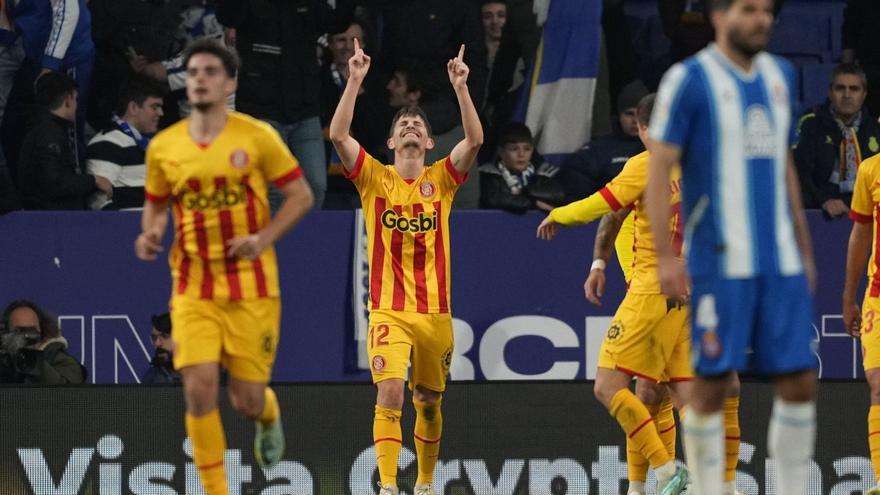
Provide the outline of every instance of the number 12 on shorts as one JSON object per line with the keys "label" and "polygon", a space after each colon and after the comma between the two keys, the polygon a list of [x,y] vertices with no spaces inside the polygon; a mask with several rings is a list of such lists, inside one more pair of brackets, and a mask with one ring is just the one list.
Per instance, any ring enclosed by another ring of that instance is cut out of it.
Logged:
{"label": "number 12 on shorts", "polygon": [[384,345],[388,345],[390,343],[386,340],[390,330],[389,326],[385,324],[380,324],[369,329],[369,348],[371,348]]}

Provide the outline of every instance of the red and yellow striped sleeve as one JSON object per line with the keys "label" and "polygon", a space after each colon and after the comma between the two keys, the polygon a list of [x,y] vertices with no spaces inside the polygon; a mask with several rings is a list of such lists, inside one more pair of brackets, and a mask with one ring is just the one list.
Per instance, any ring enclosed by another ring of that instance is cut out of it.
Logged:
{"label": "red and yellow striped sleeve", "polygon": [[288,183],[300,178],[303,174],[298,161],[293,155],[276,130],[267,124],[263,127],[262,140],[260,149],[260,165],[263,173],[267,180],[271,182],[279,189]]}
{"label": "red and yellow striped sleeve", "polygon": [[612,211],[617,211],[625,207],[630,207],[642,196],[647,184],[647,153],[643,153],[628,160],[620,174],[599,191],[584,199],[551,211],[550,216],[557,223],[564,225],[575,225],[589,223]]}

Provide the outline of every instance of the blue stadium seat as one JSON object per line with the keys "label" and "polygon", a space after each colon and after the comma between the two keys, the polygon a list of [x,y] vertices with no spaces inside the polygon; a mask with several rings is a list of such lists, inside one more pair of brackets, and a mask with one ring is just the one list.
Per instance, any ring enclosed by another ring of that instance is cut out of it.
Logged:
{"label": "blue stadium seat", "polygon": [[784,9],[780,15],[775,27],[768,47],[768,51],[782,55],[788,58],[797,65],[805,65],[811,63],[826,63],[831,61],[831,52],[829,44],[830,36],[830,22],[828,17],[793,11]]}
{"label": "blue stadium seat", "polygon": [[827,97],[831,78],[831,73],[835,66],[834,64],[810,64],[801,67],[802,95],[802,100],[805,107],[810,108],[816,105],[823,103]]}

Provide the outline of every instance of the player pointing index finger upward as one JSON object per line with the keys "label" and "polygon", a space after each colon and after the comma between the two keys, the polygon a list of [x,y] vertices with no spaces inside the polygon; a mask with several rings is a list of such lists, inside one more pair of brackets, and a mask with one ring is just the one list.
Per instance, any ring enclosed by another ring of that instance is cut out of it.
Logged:
{"label": "player pointing index finger upward", "polygon": [[350,76],[331,123],[330,137],[343,163],[346,175],[358,189],[361,198],[368,237],[370,280],[370,328],[367,342],[373,380],[377,387],[373,432],[380,478],[380,495],[397,495],[397,462],[402,443],[400,422],[404,398],[404,385],[410,364],[409,380],[416,416],[414,439],[418,463],[418,476],[414,490],[415,495],[436,495],[432,485],[433,474],[439,451],[442,429],[441,403],[453,348],[450,283],[449,215],[455,193],[466,178],[483,140],[483,130],[466,86],[469,70],[464,61],[464,45],[447,64],[448,77],[458,99],[465,136],[452,150],[449,156],[427,166],[424,162],[426,151],[434,147],[429,120],[419,106],[404,107],[394,117],[387,142],[394,155],[394,163],[386,166],[370,156],[349,133],[356,97],[372,62],[355,40],[355,54],[349,60]]}

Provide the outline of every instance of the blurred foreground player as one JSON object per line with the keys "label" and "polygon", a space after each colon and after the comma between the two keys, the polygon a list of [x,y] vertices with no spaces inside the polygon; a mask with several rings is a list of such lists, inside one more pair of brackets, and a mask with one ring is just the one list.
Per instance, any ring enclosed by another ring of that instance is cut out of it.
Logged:
{"label": "blurred foreground player", "polygon": [[[146,158],[147,173],[141,233],[134,244],[138,258],[153,261],[162,250],[161,241],[166,227],[169,202],[174,205],[175,239],[170,256],[173,286],[170,308],[175,346],[174,365],[182,373],[186,403],[186,430],[193,443],[194,459],[207,495],[227,494],[224,463],[225,437],[218,408],[219,368],[221,364],[229,371],[229,399],[235,411],[256,421],[255,456],[260,465],[268,468],[279,461],[285,449],[278,402],[268,385],[279,336],[280,312],[278,273],[273,243],[298,222],[312,206],[312,194],[295,159],[272,127],[248,116],[227,110],[226,98],[235,91],[238,60],[234,52],[208,39],[190,44],[184,55],[187,95],[193,110],[192,115],[158,134],[149,145]],[[270,181],[285,195],[285,202],[274,218],[270,218],[267,190]]]}
{"label": "blurred foreground player", "polygon": [[688,413],[683,417],[684,440],[695,493],[702,495],[722,495],[725,437],[722,409],[726,388],[734,371],[746,369],[775,378],[776,396],[768,433],[768,449],[777,466],[776,492],[780,495],[803,495],[815,439],[816,358],[813,352],[812,299],[815,271],[811,245],[790,150],[795,138],[793,123],[795,103],[794,69],[787,61],[764,52],[773,25],[773,0],[710,0],[711,19],[716,29],[716,43],[672,68],[663,77],[650,127],[652,145],[646,198],[658,259],[658,269],[664,294],[679,298],[690,290],[683,263],[665,234],[670,217],[668,180],[676,163],[681,165],[683,211],[686,219],[687,261],[691,282],[691,315],[696,377]]}

